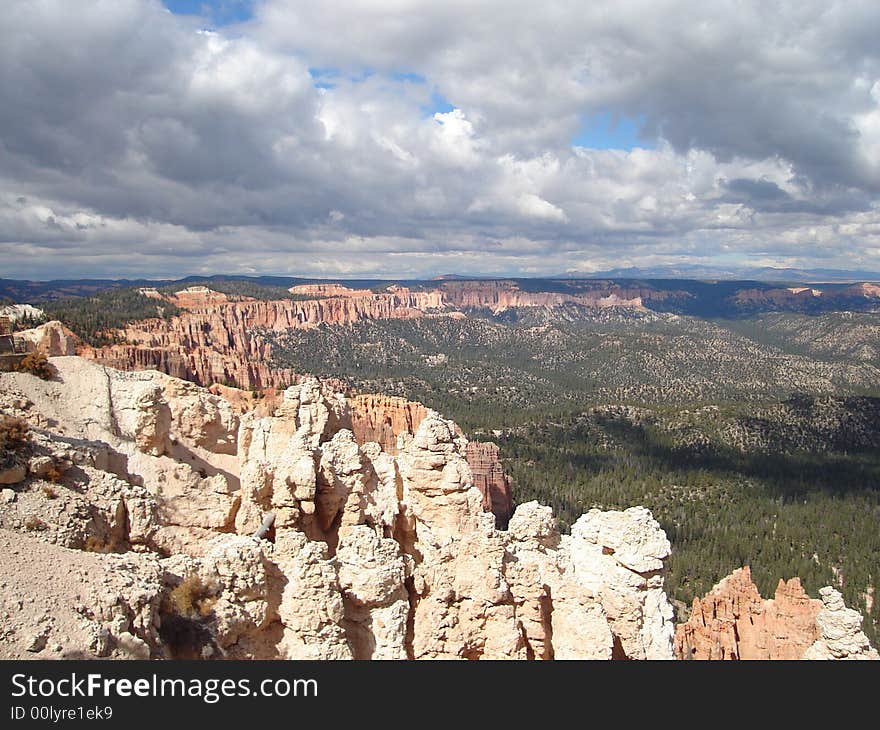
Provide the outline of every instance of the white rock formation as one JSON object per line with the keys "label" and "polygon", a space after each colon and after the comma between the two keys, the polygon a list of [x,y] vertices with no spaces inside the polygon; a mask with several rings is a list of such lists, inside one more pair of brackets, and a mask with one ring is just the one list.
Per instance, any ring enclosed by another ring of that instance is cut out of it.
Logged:
{"label": "white rock formation", "polygon": [[840,593],[830,586],[822,588],[819,592],[823,605],[817,616],[817,623],[822,635],[804,654],[804,659],[821,660],[844,659],[856,660],[865,659],[880,659],[877,650],[871,647],[867,638],[862,630],[862,617],[857,611],[847,608]]}
{"label": "white rock formation", "polygon": [[0,306],[0,317],[7,317],[13,322],[23,318],[28,317],[36,319],[42,317],[44,313],[43,310],[28,304],[12,304],[8,305]]}
{"label": "white rock formation", "polygon": [[[579,519],[568,536],[559,535],[551,510],[534,502],[518,506],[506,531],[497,530],[465,461],[466,441],[454,424],[429,411],[413,436],[400,437],[396,456],[371,443],[359,446],[352,433],[347,401],[312,379],[288,390],[274,416],[237,415],[225,399],[155,371],[119,372],[76,357],[53,358],[59,377],[47,382],[23,373],[0,373],[0,411],[28,419],[34,433],[28,474],[0,504],[0,528],[60,549],[92,550],[88,560],[123,577],[135,566],[159,576],[122,610],[134,628],[117,625],[112,610],[93,619],[110,630],[117,648],[127,641],[135,655],[249,658],[357,659],[450,658],[477,659],[672,659],[672,611],[663,589],[663,565],[671,546],[648,510],[591,511]],[[852,654],[855,650],[836,639],[840,613],[830,613],[823,651]],[[264,540],[250,537],[268,515],[271,523]],[[0,656],[20,656],[22,646],[8,647],[0,638]],[[169,596],[188,587],[195,593],[174,602]],[[11,570],[5,555],[0,561],[3,574]],[[80,651],[96,654],[91,643]]]}
{"label": "white rock formation", "polygon": [[75,355],[80,342],[78,337],[59,321],[54,320],[31,329],[23,330],[15,334],[16,338],[22,340],[29,351],[39,350],[48,356],[54,356]]}

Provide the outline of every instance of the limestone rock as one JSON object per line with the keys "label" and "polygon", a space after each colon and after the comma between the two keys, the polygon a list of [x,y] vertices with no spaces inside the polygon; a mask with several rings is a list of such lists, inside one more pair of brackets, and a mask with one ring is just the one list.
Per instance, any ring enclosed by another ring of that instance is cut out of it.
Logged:
{"label": "limestone rock", "polygon": [[16,333],[16,337],[25,341],[28,351],[40,351],[49,356],[62,356],[75,355],[80,342],[79,338],[59,321],[51,321],[35,328],[29,329]]}
{"label": "limestone rock", "polygon": [[364,525],[355,526],[341,541],[337,553],[338,573],[345,606],[345,623],[354,659],[407,659],[406,639],[410,600],[404,583],[412,570],[412,558],[401,553],[399,544],[391,539],[379,537],[374,530]]}
{"label": "limestone rock", "polygon": [[72,550],[47,543],[37,538],[0,529],[0,549],[4,590],[0,592],[0,615],[4,616],[0,649],[0,659],[41,658],[148,658],[163,656],[158,632],[162,590],[161,571],[155,557],[130,554],[110,555]]}
{"label": "limestone rock", "polygon": [[621,512],[593,510],[584,515],[572,526],[571,537],[564,541],[572,571],[579,584],[591,590],[598,598],[607,615],[615,642],[615,657],[633,659],[672,659],[674,629],[672,608],[662,588],[663,561],[669,554],[671,547],[664,533],[647,509],[636,506]]}
{"label": "limestone rock", "polygon": [[[374,394],[361,394],[350,399],[352,428],[356,441],[360,444],[375,442],[387,454],[398,455],[401,437],[406,441],[408,436],[414,436],[423,420],[430,416],[439,416],[422,404],[397,397]],[[504,528],[513,512],[511,483],[502,466],[497,444],[472,441],[467,444],[465,458],[471,470],[473,482],[482,494],[484,511],[495,513],[498,526]]]}
{"label": "limestone rock", "polygon": [[431,411],[420,403],[409,401],[403,398],[374,394],[363,394],[351,398],[352,429],[356,439],[360,443],[376,442],[385,452],[393,455],[397,453],[397,438],[402,434],[414,434],[421,422]]}
{"label": "limestone rock", "polygon": [[820,634],[819,638],[805,652],[803,658],[817,660],[846,659],[880,659],[877,650],[871,647],[862,629],[862,617],[857,611],[847,608],[840,593],[832,587],[820,588],[822,607],[816,618]]}
{"label": "limestone rock", "polygon": [[283,630],[278,646],[279,657],[289,659],[351,659],[353,655],[346,636],[344,602],[335,564],[330,558],[326,544],[319,541],[310,541],[303,533],[291,531],[276,540],[274,559],[285,580],[277,611]]}
{"label": "limestone rock", "polygon": [[[662,569],[670,545],[647,509],[587,513],[568,535],[560,535],[551,510],[536,503],[521,504],[502,531],[487,508],[487,489],[504,481],[493,445],[471,446],[454,423],[427,409],[396,436],[394,452],[357,437],[351,401],[322,381],[307,377],[283,391],[275,410],[241,413],[220,395],[154,371],[120,372],[77,357],[55,357],[58,379],[48,382],[16,373],[0,374],[0,408],[27,418],[34,431],[31,479],[0,512],[0,527],[52,546],[125,553],[94,558],[124,582],[146,586],[140,599],[123,591],[125,605],[114,609],[107,596],[97,599],[89,650],[102,655],[304,659],[424,659],[668,658],[671,654],[671,610],[663,590]],[[169,612],[169,593],[191,578],[207,593],[182,617]],[[42,479],[54,473],[49,464],[71,464],[54,485]],[[478,460],[485,488],[477,486],[468,452]],[[250,537],[268,515],[273,524],[259,539]],[[388,444],[386,430],[371,431]],[[51,625],[47,647],[56,640]]]}
{"label": "limestone rock", "polygon": [[432,414],[421,423],[414,437],[399,454],[397,460],[403,488],[403,501],[414,520],[421,545],[436,547],[450,543],[456,536],[484,529],[487,523],[482,508],[482,497],[473,484],[470,470],[464,457],[466,440],[457,434],[453,423]]}
{"label": "limestone rock", "polygon": [[11,485],[18,484],[26,478],[27,474],[27,469],[25,465],[21,464],[13,464],[9,466],[0,467],[0,485]]}

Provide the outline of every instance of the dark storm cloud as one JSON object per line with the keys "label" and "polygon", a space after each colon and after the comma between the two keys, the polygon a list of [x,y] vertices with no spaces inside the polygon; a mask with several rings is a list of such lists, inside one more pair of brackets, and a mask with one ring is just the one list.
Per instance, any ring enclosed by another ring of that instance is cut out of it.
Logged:
{"label": "dark storm cloud", "polygon": [[798,191],[800,197],[795,197],[772,181],[741,178],[721,182],[726,192],[721,198],[727,202],[742,204],[756,211],[794,214],[799,213],[813,214],[819,216],[842,216],[849,213],[870,211],[872,207],[872,198],[866,191],[827,186],[821,190]]}

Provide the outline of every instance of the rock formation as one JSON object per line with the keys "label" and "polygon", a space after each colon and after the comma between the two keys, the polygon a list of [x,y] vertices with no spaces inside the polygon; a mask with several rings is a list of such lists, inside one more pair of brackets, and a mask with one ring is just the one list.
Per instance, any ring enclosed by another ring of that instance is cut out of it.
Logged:
{"label": "rock formation", "polygon": [[351,400],[352,426],[355,437],[359,443],[377,442],[383,450],[392,455],[398,452],[397,439],[402,434],[413,435],[424,418],[428,415],[429,409],[420,403],[399,397],[376,394],[356,395]]}
{"label": "rock formation", "polygon": [[[374,394],[356,395],[350,399],[352,427],[356,441],[362,444],[373,441],[379,444],[383,451],[393,455],[398,454],[398,439],[403,435],[413,436],[424,419],[435,412],[420,403],[397,397]],[[471,470],[474,484],[482,494],[484,511],[495,513],[499,527],[506,526],[513,512],[511,483],[502,466],[497,445],[491,443],[470,441],[466,450],[466,459]]]}
{"label": "rock formation", "polygon": [[467,445],[466,458],[471,469],[475,486],[479,489],[482,495],[484,510],[493,512],[499,520],[499,524],[505,526],[513,513],[513,501],[510,477],[504,471],[500,459],[498,447],[495,443],[471,441]]}
{"label": "rock formation", "polygon": [[[671,546],[648,509],[591,510],[574,523],[570,535],[560,535],[550,508],[531,502],[517,506],[506,530],[498,529],[467,460],[469,444],[456,425],[431,410],[395,439],[396,454],[355,436],[352,400],[313,378],[286,389],[273,413],[242,412],[219,394],[155,371],[121,372],[78,357],[55,357],[56,377],[48,382],[25,373],[0,373],[0,412],[27,420],[32,440],[15,448],[18,470],[0,497],[0,577],[5,630],[0,635],[0,657],[77,657],[321,659],[564,659],[670,659],[679,656],[714,658],[876,658],[859,628],[859,618],[832,589],[823,590],[821,602],[808,599],[797,580],[781,583],[774,601],[761,601],[746,569],[736,573],[695,604],[690,621],[674,634],[671,606],[663,589],[663,567]],[[477,450],[491,461],[491,446]]]}
{"label": "rock formation", "polygon": [[511,308],[522,307],[557,307],[561,305],[575,304],[591,308],[621,307],[629,309],[644,310],[643,299],[661,300],[672,294],[647,288],[633,287],[622,287],[611,282],[592,281],[585,291],[525,291],[513,280],[486,281],[444,282],[441,287],[446,304],[464,309],[488,309],[497,314]]}
{"label": "rock formation", "polygon": [[870,283],[859,283],[843,288],[820,289],[813,287],[761,288],[743,289],[739,290],[728,300],[742,311],[770,311],[774,310],[815,312],[860,304],[859,300],[868,300],[860,303],[870,305],[874,304],[880,296],[880,286]]}
{"label": "rock formation", "polygon": [[5,317],[14,322],[24,318],[40,319],[44,316],[43,310],[28,304],[9,304],[0,306],[0,317]]}
{"label": "rock formation", "polygon": [[[27,474],[0,500],[0,535],[34,547],[45,559],[96,576],[79,588],[64,582],[27,587],[38,579],[14,553],[2,551],[2,581],[36,602],[6,603],[11,625],[23,627],[14,639],[0,638],[0,656],[118,656],[268,658],[673,658],[672,612],[662,588],[662,568],[671,547],[658,525],[643,507],[617,512],[589,511],[566,536],[558,532],[550,509],[533,502],[518,506],[506,531],[497,530],[466,459],[467,442],[455,425],[432,412],[397,440],[397,454],[354,438],[350,400],[312,379],[287,389],[274,415],[240,414],[224,398],[156,371],[120,372],[77,357],[57,357],[57,379],[47,382],[23,373],[0,374],[0,411],[26,418],[34,434],[24,458]],[[76,598],[106,582],[107,599],[96,597],[91,614],[60,608]],[[264,539],[250,537],[269,514],[273,519]],[[131,587],[110,599],[117,583]]]}
{"label": "rock formation", "polygon": [[839,593],[829,586],[820,590],[822,600],[812,599],[805,593],[798,578],[779,582],[774,599],[762,599],[752,579],[749,567],[736,571],[721,581],[703,598],[694,600],[689,621],[676,627],[675,652],[679,659],[761,659],[878,658],[861,629],[860,613],[846,608]]}
{"label": "rock formation", "polygon": [[[114,368],[132,370],[154,369],[207,386],[213,383],[233,384],[246,389],[280,388],[298,382],[292,370],[271,367],[272,346],[262,332],[310,328],[322,325],[347,325],[370,319],[407,319],[431,316],[464,316],[458,309],[487,308],[497,313],[513,307],[554,307],[571,303],[592,308],[619,307],[642,310],[642,298],[663,299],[670,293],[598,282],[587,291],[570,293],[522,291],[514,281],[490,282],[446,282],[439,288],[418,291],[392,285],[381,291],[354,289],[335,284],[298,285],[290,290],[296,298],[266,301],[239,296],[233,297],[202,287],[189,287],[165,299],[186,310],[174,318],[142,320],[114,333],[123,343],[99,348],[81,348],[81,354]],[[146,296],[164,298],[156,289],[146,289]]]}
{"label": "rock formation", "polygon": [[16,333],[16,337],[24,341],[28,351],[38,350],[50,356],[75,355],[80,342],[78,337],[59,321],[51,321],[37,327]]}
{"label": "rock formation", "polygon": [[114,333],[125,343],[98,348],[83,348],[81,354],[114,368],[132,370],[154,369],[207,386],[213,383],[233,384],[246,389],[283,388],[298,381],[291,370],[270,367],[272,348],[260,330],[280,331],[315,327],[321,324],[345,325],[368,319],[395,319],[421,317],[425,312],[443,307],[441,294],[437,291],[417,292],[401,287],[391,287],[379,293],[368,290],[350,290],[350,295],[331,294],[310,299],[289,299],[265,301],[241,297],[234,299],[200,286],[179,292],[168,300],[187,310],[171,319],[149,319],[134,323]]}
{"label": "rock formation", "polygon": [[815,643],[808,648],[802,658],[813,660],[849,659],[854,660],[867,659],[880,660],[877,650],[871,647],[862,629],[862,617],[857,611],[847,608],[840,593],[831,587],[825,587],[820,590],[822,607],[817,616],[817,622],[820,634]]}

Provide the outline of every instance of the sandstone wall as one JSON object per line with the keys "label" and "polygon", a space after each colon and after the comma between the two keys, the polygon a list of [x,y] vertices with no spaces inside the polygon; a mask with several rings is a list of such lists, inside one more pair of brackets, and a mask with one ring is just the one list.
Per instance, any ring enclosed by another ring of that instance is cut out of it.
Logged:
{"label": "sandstone wall", "polygon": [[[374,394],[353,396],[350,400],[353,433],[358,443],[377,442],[384,451],[393,455],[398,453],[398,439],[403,435],[414,435],[422,421],[434,412],[420,403],[397,397]],[[494,513],[499,526],[505,527],[513,512],[512,484],[502,465],[496,444],[471,441],[467,445],[465,455],[475,486],[481,492],[484,511]]]}

